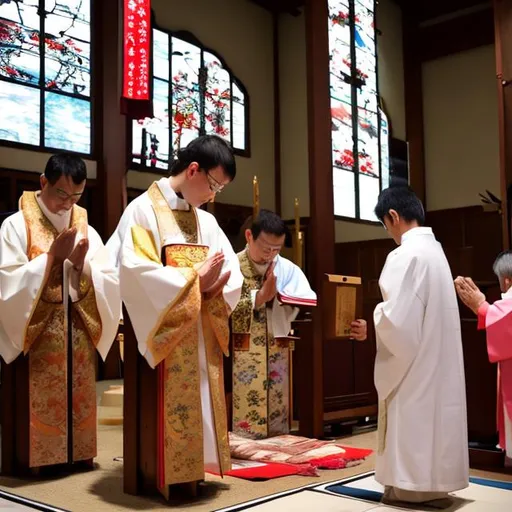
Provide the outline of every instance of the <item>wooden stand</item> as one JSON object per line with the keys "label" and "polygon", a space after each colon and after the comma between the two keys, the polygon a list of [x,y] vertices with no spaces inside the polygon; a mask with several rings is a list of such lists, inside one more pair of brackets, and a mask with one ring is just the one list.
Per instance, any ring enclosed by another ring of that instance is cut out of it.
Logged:
{"label": "wooden stand", "polygon": [[131,495],[152,494],[157,493],[157,445],[156,441],[157,423],[157,372],[151,368],[139,352],[136,337],[126,309],[123,307],[124,329],[124,363],[125,367],[124,388],[124,422],[123,455],[124,492]]}
{"label": "wooden stand", "polygon": [[1,376],[2,380],[1,393],[2,423],[1,441],[2,475],[9,476],[19,476],[29,474],[29,420],[28,357],[20,355],[15,361],[8,365],[1,361]]}

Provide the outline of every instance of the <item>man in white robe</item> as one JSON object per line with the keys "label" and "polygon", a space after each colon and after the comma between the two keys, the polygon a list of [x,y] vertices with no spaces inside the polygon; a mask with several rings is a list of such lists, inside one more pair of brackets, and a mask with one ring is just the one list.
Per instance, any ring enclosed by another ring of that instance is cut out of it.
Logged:
{"label": "man in white robe", "polygon": [[391,187],[380,194],[375,213],[399,247],[389,254],[379,282],[384,301],[376,307],[374,314],[377,342],[375,380],[379,401],[379,444],[376,462],[376,479],[386,487],[384,501],[427,502],[441,508],[449,505],[448,493],[468,487],[469,472],[465,382],[459,313],[451,272],[442,248],[435,238],[430,228],[424,227],[424,210],[420,201],[408,187]]}
{"label": "man in white robe", "polygon": [[155,182],[148,190],[128,205],[117,228],[108,245],[120,268],[121,294],[137,339],[139,352],[158,373],[158,381],[163,391],[158,399],[159,421],[157,432],[157,487],[166,497],[172,484],[192,484],[203,479],[205,469],[222,475],[231,469],[223,381],[223,355],[229,354],[229,315],[238,302],[243,281],[237,258],[227,238],[212,215],[197,207],[211,200],[235,177],[236,169],[233,153],[225,141],[215,136],[202,136],[180,151],[171,169],[171,176]]}
{"label": "man in white robe", "polygon": [[[96,429],[95,350],[105,359],[117,333],[121,307],[119,287],[115,268],[109,267],[108,254],[98,234],[87,222],[87,212],[76,204],[84,190],[86,182],[86,167],[82,159],[72,154],[62,153],[50,158],[41,179],[41,192],[24,192],[20,200],[20,210],[3,221],[0,233],[0,354],[7,364],[23,363],[22,359],[28,359],[29,397],[15,397],[29,402],[29,427],[20,425],[16,427],[29,434],[29,468],[91,460],[96,456]],[[17,459],[15,465],[22,471],[25,462]],[[68,323],[72,329],[69,335]]]}

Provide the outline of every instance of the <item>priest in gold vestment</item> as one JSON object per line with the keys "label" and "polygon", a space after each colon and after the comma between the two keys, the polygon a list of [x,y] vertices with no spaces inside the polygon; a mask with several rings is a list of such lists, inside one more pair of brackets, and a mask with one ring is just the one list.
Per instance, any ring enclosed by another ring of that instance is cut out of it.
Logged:
{"label": "priest in gold vestment", "polygon": [[[86,164],[76,155],[62,153],[51,157],[41,178],[41,192],[23,192],[19,211],[3,221],[0,234],[0,353],[6,364],[18,364],[21,358],[28,358],[28,420],[29,468],[84,461],[91,463],[96,454],[96,351],[105,358],[116,335],[120,316],[120,292],[115,270],[109,266],[108,254],[98,234],[88,223],[87,211],[75,204],[83,193],[86,181]],[[18,469],[27,462],[17,461]],[[25,400],[20,395],[15,400]]]}
{"label": "priest in gold vestment", "polygon": [[238,254],[241,268],[244,278],[241,299],[231,318],[233,349],[232,360],[233,432],[244,437],[259,439],[288,433],[290,420],[289,401],[289,381],[290,355],[288,341],[291,325],[299,310],[297,305],[316,306],[316,295],[302,271],[296,264],[278,255],[285,241],[287,229],[283,220],[275,213],[262,209],[245,234],[247,243],[246,249]]}
{"label": "priest in gold vestment", "polygon": [[205,470],[222,475],[231,468],[224,389],[223,356],[229,353],[229,315],[238,302],[243,281],[237,258],[227,238],[212,215],[197,207],[211,200],[235,177],[236,169],[233,153],[225,141],[215,136],[201,136],[180,151],[171,169],[171,176],[153,183],[146,192],[130,203],[108,245],[120,268],[121,294],[137,339],[139,351],[150,366],[158,372],[157,430],[154,434],[157,440],[157,488],[168,498],[169,485],[193,483],[204,479]]}

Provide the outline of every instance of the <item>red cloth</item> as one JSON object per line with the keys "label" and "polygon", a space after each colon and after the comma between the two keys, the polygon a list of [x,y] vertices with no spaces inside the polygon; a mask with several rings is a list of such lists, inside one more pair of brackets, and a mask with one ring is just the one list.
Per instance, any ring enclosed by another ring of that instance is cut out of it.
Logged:
{"label": "red cloth", "polygon": [[135,119],[142,119],[146,117],[152,117],[152,104],[150,90],[151,48],[151,0],[124,0],[123,7],[124,30],[123,35],[123,92],[121,100],[121,113]]}

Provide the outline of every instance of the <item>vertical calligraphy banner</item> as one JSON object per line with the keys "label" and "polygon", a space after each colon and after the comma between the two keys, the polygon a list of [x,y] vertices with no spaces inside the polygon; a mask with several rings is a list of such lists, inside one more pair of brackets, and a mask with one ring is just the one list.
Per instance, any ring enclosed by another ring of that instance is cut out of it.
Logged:
{"label": "vertical calligraphy banner", "polygon": [[150,91],[151,50],[152,33],[151,24],[151,0],[123,0],[123,89],[121,101],[121,113],[135,119],[139,119],[152,116],[152,104]]}

